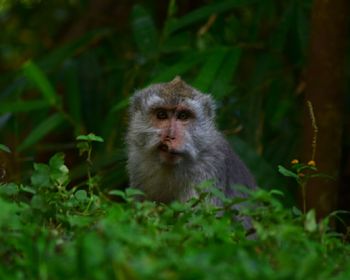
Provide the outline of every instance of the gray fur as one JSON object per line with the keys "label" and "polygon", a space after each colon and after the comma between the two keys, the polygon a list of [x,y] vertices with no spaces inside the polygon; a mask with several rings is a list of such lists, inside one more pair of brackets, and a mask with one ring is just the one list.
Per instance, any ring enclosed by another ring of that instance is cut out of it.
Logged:
{"label": "gray fur", "polygon": [[[145,192],[147,199],[167,203],[176,200],[185,201],[197,195],[194,187],[206,180],[213,180],[215,185],[222,190],[228,197],[243,196],[233,186],[239,184],[254,188],[255,184],[254,179],[244,164],[233,151],[229,144],[215,126],[215,105],[211,96],[201,93],[188,85],[178,77],[169,83],[155,84],[135,93],[131,99],[130,110],[130,122],[127,136],[128,150],[128,162],[127,166],[129,174],[131,187],[139,188]],[[150,124],[149,113],[150,107],[162,104],[178,104],[184,103],[191,107],[196,113],[195,121],[185,134],[185,158],[178,165],[166,165],[161,162],[156,147],[159,142],[159,131]]]}

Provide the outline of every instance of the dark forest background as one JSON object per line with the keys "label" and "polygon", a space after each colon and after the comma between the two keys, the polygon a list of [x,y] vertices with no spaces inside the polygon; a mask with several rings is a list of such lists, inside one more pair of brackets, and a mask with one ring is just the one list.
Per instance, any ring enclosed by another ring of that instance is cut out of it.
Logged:
{"label": "dark forest background", "polygon": [[[293,158],[305,163],[314,160],[320,172],[330,175],[332,179],[322,177],[310,180],[306,186],[307,208],[315,207],[320,217],[336,209],[350,209],[350,93],[349,4],[347,0],[326,1],[294,0],[234,0],[212,1],[207,0],[149,1],[106,0],[4,1],[0,3],[0,143],[10,148],[11,153],[0,152],[1,182],[22,182],[28,180],[33,162],[46,162],[54,153],[64,151],[74,182],[82,180],[85,173],[85,167],[75,147],[75,136],[92,132],[104,138],[105,143],[96,145],[93,160],[93,171],[100,175],[102,189],[123,189],[128,185],[125,169],[125,136],[128,99],[135,90],[156,82],[168,81],[178,75],[191,85],[215,97],[218,107],[218,125],[255,175],[260,186],[266,189],[281,189],[286,193],[285,201],[288,205],[300,202],[299,190],[295,181],[282,176],[278,171],[278,164],[289,168]],[[315,118],[313,123],[306,101],[311,100]]]}

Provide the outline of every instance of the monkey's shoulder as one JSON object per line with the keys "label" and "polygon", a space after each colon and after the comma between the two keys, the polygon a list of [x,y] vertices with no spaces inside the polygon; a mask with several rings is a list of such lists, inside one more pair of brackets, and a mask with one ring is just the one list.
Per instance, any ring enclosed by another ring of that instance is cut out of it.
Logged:
{"label": "monkey's shoulder", "polygon": [[237,184],[245,185],[250,188],[254,188],[256,185],[255,180],[253,176],[246,165],[243,161],[234,150],[232,146],[221,133],[216,139],[215,145],[215,149],[217,152],[217,158],[220,163],[219,176],[218,176],[222,183],[227,186],[231,186]]}

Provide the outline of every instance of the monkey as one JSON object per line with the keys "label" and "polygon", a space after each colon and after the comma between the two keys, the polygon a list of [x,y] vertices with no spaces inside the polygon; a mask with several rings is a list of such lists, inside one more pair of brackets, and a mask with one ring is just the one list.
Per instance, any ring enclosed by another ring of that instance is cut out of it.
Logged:
{"label": "monkey", "polygon": [[[234,185],[244,185],[251,189],[256,187],[255,180],[246,166],[233,150],[221,132],[216,128],[215,119],[215,111],[216,107],[213,99],[210,95],[202,93],[189,85],[177,76],[171,82],[154,84],[136,92],[130,99],[129,114],[129,124],[126,139],[128,146],[128,154],[127,167],[131,187],[140,189],[145,193],[145,199],[168,204],[174,201],[184,202],[198,195],[196,187],[204,181],[212,181],[214,186],[220,189],[227,198],[246,196],[238,190]],[[219,198],[213,198],[211,202],[215,205],[220,205]]]}

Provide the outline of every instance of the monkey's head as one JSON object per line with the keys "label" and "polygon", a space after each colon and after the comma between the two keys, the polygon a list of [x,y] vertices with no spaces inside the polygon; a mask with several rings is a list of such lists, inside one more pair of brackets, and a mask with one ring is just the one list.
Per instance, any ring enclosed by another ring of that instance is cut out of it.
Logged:
{"label": "monkey's head", "polygon": [[215,104],[210,96],[202,93],[188,85],[178,77],[167,83],[156,84],[136,92],[131,99],[130,110],[130,122],[127,140],[130,146],[129,147],[130,152],[146,154],[166,165],[175,165],[181,162],[192,161],[196,160],[202,151],[206,149],[210,143],[211,136],[215,128],[214,120],[215,114]]}

